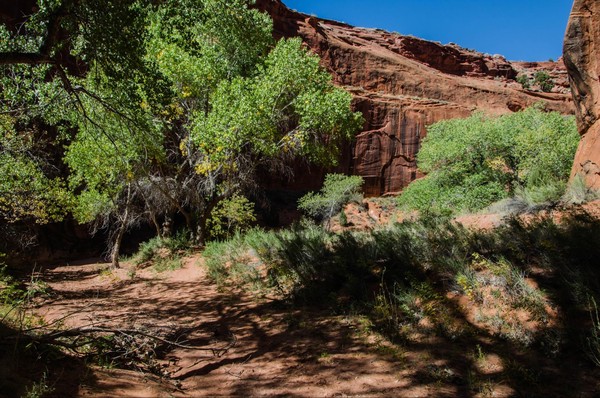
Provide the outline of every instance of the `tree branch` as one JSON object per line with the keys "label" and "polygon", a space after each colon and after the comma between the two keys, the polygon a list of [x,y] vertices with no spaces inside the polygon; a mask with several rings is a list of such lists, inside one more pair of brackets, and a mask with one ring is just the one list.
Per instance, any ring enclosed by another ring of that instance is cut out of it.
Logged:
{"label": "tree branch", "polygon": [[45,54],[41,53],[14,52],[13,52],[0,52],[0,65],[23,64],[35,65],[44,64],[55,64],[56,62],[54,59]]}

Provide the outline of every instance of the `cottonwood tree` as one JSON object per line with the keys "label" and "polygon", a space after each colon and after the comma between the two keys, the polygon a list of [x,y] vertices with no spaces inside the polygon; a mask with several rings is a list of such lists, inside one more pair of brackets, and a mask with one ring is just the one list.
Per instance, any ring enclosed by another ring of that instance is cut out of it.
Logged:
{"label": "cottonwood tree", "polygon": [[[32,87],[50,87],[58,100],[52,104],[56,123],[64,131],[67,148],[65,160],[71,170],[69,185],[75,198],[74,213],[80,221],[105,220],[114,232],[112,262],[117,266],[120,241],[131,222],[142,219],[152,221],[161,235],[160,222],[177,213],[182,215],[190,232],[200,245],[206,240],[206,223],[212,211],[223,199],[257,188],[256,173],[259,167],[282,171],[289,161],[300,157],[324,164],[334,163],[340,142],[350,137],[360,124],[360,115],[350,112],[350,95],[333,86],[330,77],[319,65],[317,57],[302,47],[300,40],[282,40],[275,44],[271,36],[272,22],[267,15],[248,8],[248,0],[173,0],[152,4],[141,1],[81,0],[63,0],[41,4],[39,10],[23,22],[25,29],[4,29],[2,33],[17,41],[0,55],[0,65],[20,70],[9,81],[13,86],[32,69],[41,76]],[[34,100],[23,114],[30,113],[40,103]]]}
{"label": "cottonwood tree", "polygon": [[[103,99],[86,84],[89,80],[84,78],[91,68],[100,69],[110,84],[121,88],[129,81],[127,91],[156,75],[150,65],[144,61],[147,18],[149,7],[138,1],[86,0],[60,0],[56,1],[24,2],[1,5],[0,34],[0,111],[3,118],[0,148],[10,182],[4,181],[1,191],[0,202],[4,203],[4,214],[0,215],[5,221],[23,223],[57,221],[71,210],[73,199],[66,188],[66,171],[61,159],[64,145],[69,143],[85,119],[88,124],[97,124],[97,110],[88,106],[95,102],[114,114],[123,114],[123,110]],[[113,141],[110,135],[116,132],[103,129],[107,139]],[[154,84],[154,95],[162,87],[158,84]],[[100,141],[96,145],[101,149],[104,145]],[[119,163],[118,159],[112,158],[113,163]]]}

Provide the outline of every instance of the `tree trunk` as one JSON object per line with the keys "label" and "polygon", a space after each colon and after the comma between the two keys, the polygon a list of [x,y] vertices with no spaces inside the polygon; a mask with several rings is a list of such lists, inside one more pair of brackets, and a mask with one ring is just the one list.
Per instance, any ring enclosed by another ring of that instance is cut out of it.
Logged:
{"label": "tree trunk", "polygon": [[123,237],[127,228],[129,220],[129,213],[131,201],[131,186],[132,185],[128,184],[126,202],[124,212],[120,224],[111,252],[111,268],[119,268],[119,260],[120,248],[122,243]]}
{"label": "tree trunk", "polygon": [[171,215],[169,214],[165,214],[164,219],[162,226],[162,237],[171,237],[173,234],[173,220]]}
{"label": "tree trunk", "polygon": [[222,199],[221,197],[216,197],[206,204],[198,219],[196,226],[196,234],[195,238],[196,242],[200,247],[204,247],[208,236],[207,225],[208,220],[213,210],[216,206]]}
{"label": "tree trunk", "polygon": [[195,239],[197,244],[201,247],[204,247],[206,243],[207,235],[206,227],[208,218],[208,214],[202,214],[199,219],[197,224],[196,233]]}
{"label": "tree trunk", "polygon": [[192,239],[194,239],[194,233],[195,227],[194,218],[191,213],[183,210],[184,209],[179,209],[185,219],[186,227],[189,231],[191,240]]}
{"label": "tree trunk", "polygon": [[156,215],[154,212],[150,212],[150,217],[154,226],[156,230],[157,236],[160,238],[158,239],[162,239],[163,235],[162,234],[161,227],[156,217]]}

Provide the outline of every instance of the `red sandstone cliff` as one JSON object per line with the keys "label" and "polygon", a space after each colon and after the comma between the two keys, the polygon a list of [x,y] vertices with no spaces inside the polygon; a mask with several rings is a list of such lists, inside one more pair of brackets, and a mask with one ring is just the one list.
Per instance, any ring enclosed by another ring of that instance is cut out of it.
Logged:
{"label": "red sandstone cliff", "polygon": [[[445,45],[380,30],[357,28],[341,23],[316,18],[289,10],[280,0],[258,0],[256,6],[273,16],[276,35],[285,37],[300,36],[310,48],[321,56],[323,65],[332,73],[335,82],[349,90],[354,96],[354,107],[365,115],[364,130],[358,134],[350,158],[343,166],[346,171],[361,175],[365,180],[365,190],[367,195],[380,195],[399,191],[418,176],[415,157],[427,126],[439,120],[467,116],[477,109],[493,114],[500,114],[521,109],[539,101],[545,101],[550,109],[573,114],[574,109],[570,94],[566,88],[565,72],[560,63],[529,64],[525,63],[512,64],[500,56],[489,56],[451,44]],[[532,74],[536,69],[549,67],[558,80],[562,80],[552,93],[526,91],[514,80],[518,73]]]}
{"label": "red sandstone cliff", "polygon": [[600,4],[597,0],[575,0],[568,25],[564,43],[564,60],[567,67],[574,99],[579,131],[582,137],[575,159],[571,175],[580,174],[584,176],[588,184],[596,189],[600,189],[600,84],[599,80],[600,72]]}

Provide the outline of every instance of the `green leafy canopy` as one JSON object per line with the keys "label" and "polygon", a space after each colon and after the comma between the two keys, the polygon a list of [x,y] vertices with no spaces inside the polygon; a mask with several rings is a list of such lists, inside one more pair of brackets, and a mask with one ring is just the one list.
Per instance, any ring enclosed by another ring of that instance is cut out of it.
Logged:
{"label": "green leafy canopy", "polygon": [[[160,2],[100,0],[43,0],[35,12],[25,12],[23,29],[0,26],[0,47],[1,111],[8,116],[6,122],[17,136],[34,125],[54,131],[52,146],[62,172],[52,173],[48,159],[23,157],[24,152],[0,152],[18,171],[12,179],[24,186],[15,193],[39,192],[35,203],[9,215],[5,210],[0,217],[18,219],[28,215],[44,220],[60,218],[53,206],[72,212],[81,223],[98,220],[111,229],[117,250],[124,231],[135,221],[152,222],[161,236],[160,225],[179,213],[200,243],[205,239],[208,218],[221,201],[258,189],[257,170],[288,170],[289,161],[300,159],[328,165],[335,164],[341,142],[350,139],[362,122],[361,115],[350,110],[351,95],[333,85],[329,74],[319,66],[319,58],[303,47],[299,39],[273,41],[271,17],[250,7],[252,0],[169,0]],[[19,201],[4,195],[0,211]],[[9,148],[9,133],[4,133],[0,148]],[[25,186],[27,180],[35,180],[39,186]],[[11,184],[0,188],[10,192]]]}
{"label": "green leafy canopy", "polygon": [[[447,212],[475,211],[518,192],[530,193],[533,201],[557,200],[564,191],[579,138],[573,118],[564,116],[554,112],[545,112],[540,105],[523,111],[494,118],[487,117],[482,114],[476,114],[468,118],[438,122],[430,127],[418,155],[418,166],[427,176],[410,184],[399,198],[399,205],[423,211],[436,210]],[[535,195],[543,191],[547,193]]]}

